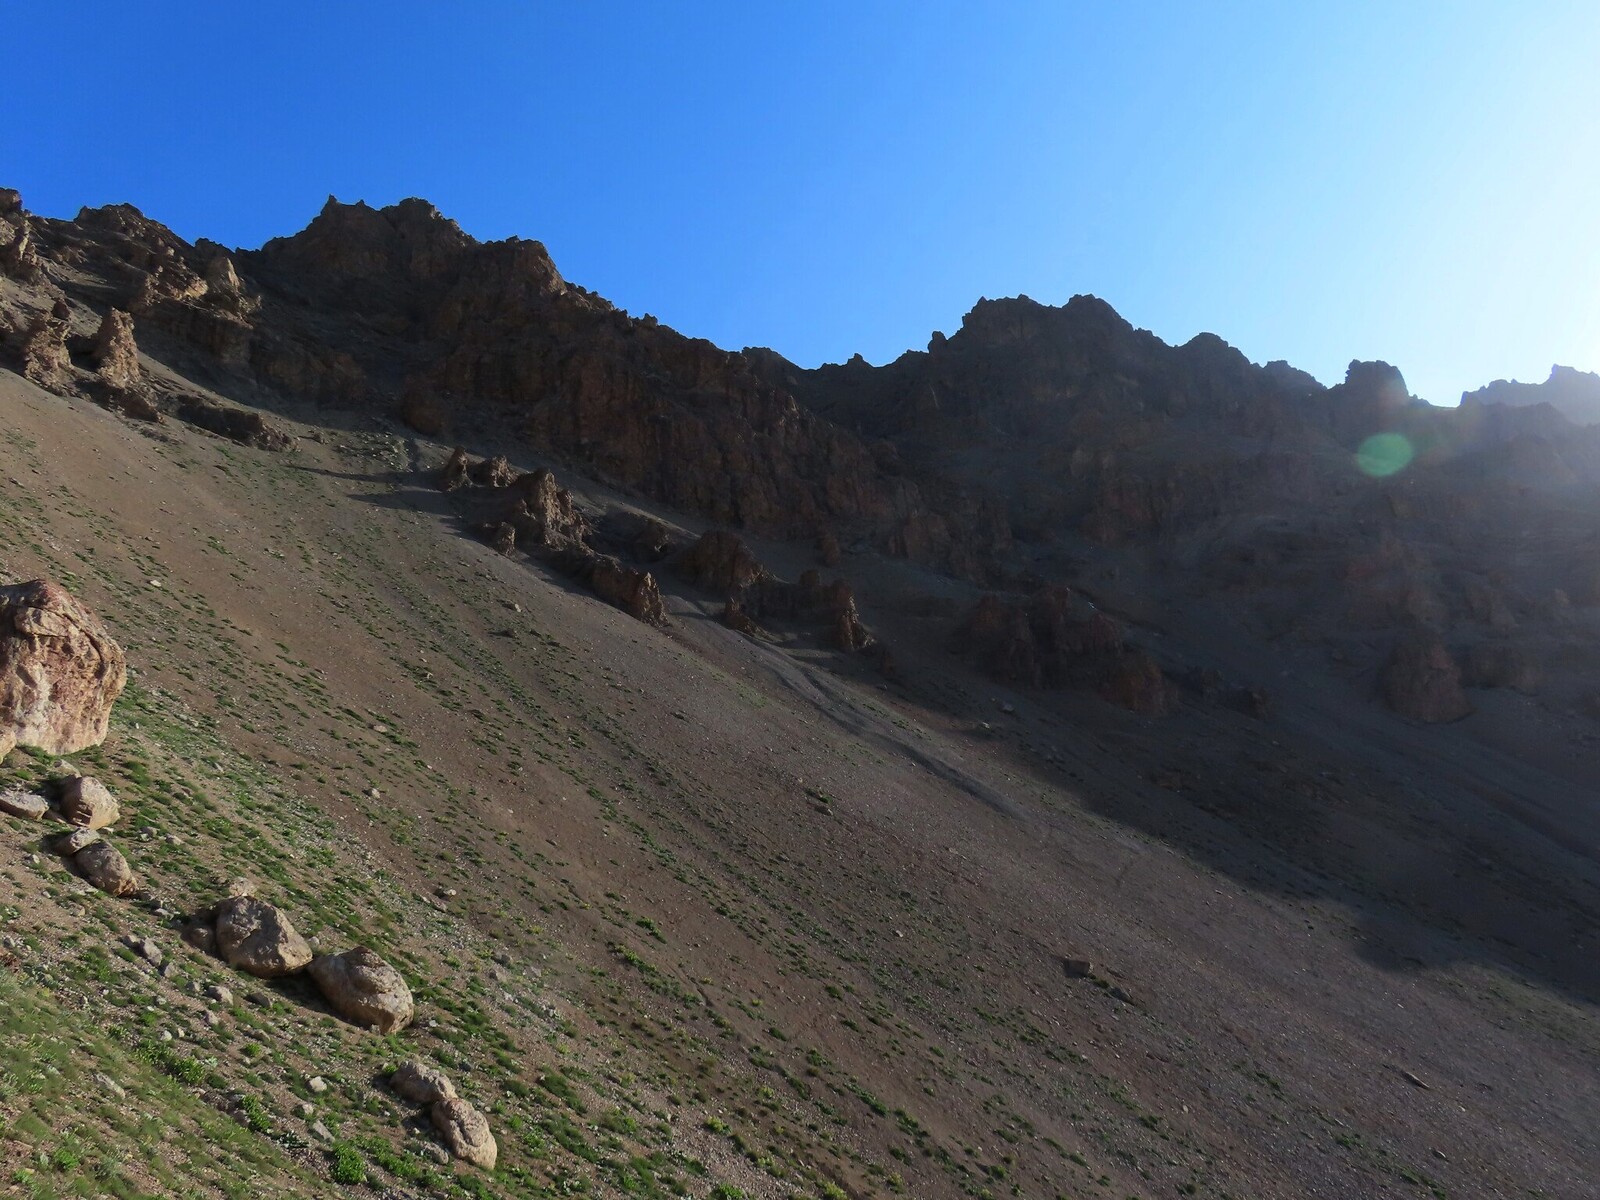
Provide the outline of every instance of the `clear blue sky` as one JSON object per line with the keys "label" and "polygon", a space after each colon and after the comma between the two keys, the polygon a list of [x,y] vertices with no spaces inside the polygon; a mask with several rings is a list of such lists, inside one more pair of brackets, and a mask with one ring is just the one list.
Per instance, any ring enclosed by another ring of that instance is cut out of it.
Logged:
{"label": "clear blue sky", "polygon": [[1403,368],[1414,391],[1441,403],[1496,376],[1542,379],[1553,362],[1600,370],[1600,3],[1590,0],[1189,3],[942,3],[417,3],[250,4],[18,0],[5,6],[8,111],[0,124],[0,180],[47,216],[126,199],[186,236],[248,246],[304,226],[329,194],[379,204],[421,194],[480,238],[525,235],[545,240],[563,274],[628,308],[731,347],[768,344],[806,366],[860,352],[879,363],[954,328],[975,299],[1024,293],[1051,304],[1091,291],[1171,342],[1213,330],[1259,361],[1284,357],[1331,383],[1351,358],[1386,358]]}

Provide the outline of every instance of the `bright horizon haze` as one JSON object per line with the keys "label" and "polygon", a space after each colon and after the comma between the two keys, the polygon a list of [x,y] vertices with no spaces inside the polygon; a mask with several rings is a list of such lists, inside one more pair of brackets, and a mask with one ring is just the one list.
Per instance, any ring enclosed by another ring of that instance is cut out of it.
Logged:
{"label": "bright horizon haze", "polygon": [[1591,3],[1226,4],[912,3],[733,5],[375,4],[234,6],[90,3],[19,6],[10,13],[13,113],[0,131],[0,186],[19,187],[28,209],[51,217],[125,200],[185,236],[249,248],[305,227],[329,194],[378,206],[421,195],[479,239],[524,236],[545,242],[563,275],[626,308],[728,347],[767,345],[806,367],[859,354],[879,364],[955,328],[978,298],[1024,294],[1049,305],[1089,292],[1173,344],[1213,331],[1259,362],[1282,358],[1332,384],[1352,359],[1384,359],[1401,368],[1413,392],[1440,404],[1497,378],[1543,381],[1552,364],[1600,369],[1600,70],[1600,7]]}

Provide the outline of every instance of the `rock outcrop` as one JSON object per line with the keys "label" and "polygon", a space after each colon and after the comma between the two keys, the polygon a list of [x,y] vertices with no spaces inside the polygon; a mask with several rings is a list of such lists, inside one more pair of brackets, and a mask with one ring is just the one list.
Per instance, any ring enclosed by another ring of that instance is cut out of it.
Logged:
{"label": "rock outcrop", "polygon": [[667,623],[667,614],[656,580],[650,572],[626,566],[614,557],[607,555],[591,555],[578,560],[575,576],[584,582],[599,598],[648,624],[663,625]]}
{"label": "rock outcrop", "polygon": [[214,910],[214,931],[216,952],[231,966],[260,978],[273,978],[295,973],[306,967],[313,957],[309,944],[298,933],[285,915],[273,905],[253,896],[234,896],[221,901]]}
{"label": "rock outcrop", "polygon": [[403,976],[379,955],[364,945],[337,955],[320,955],[312,958],[306,969],[333,1009],[346,1019],[384,1034],[394,1033],[410,1024],[415,1012],[413,996]]}
{"label": "rock outcrop", "polygon": [[69,328],[66,306],[58,303],[52,310],[39,313],[27,328],[21,347],[22,375],[47,392],[64,393],[72,383],[72,365],[67,343]]}
{"label": "rock outcrop", "polygon": [[52,754],[70,754],[99,744],[106,736],[111,710],[127,679],[125,654],[97,617],[60,586],[43,579],[0,588],[0,758],[18,743]]}
{"label": "rock outcrop", "polygon": [[1381,680],[1382,695],[1389,707],[1403,716],[1426,723],[1441,723],[1459,720],[1474,711],[1463,689],[1460,669],[1446,647],[1434,635],[1414,633],[1395,645]]}

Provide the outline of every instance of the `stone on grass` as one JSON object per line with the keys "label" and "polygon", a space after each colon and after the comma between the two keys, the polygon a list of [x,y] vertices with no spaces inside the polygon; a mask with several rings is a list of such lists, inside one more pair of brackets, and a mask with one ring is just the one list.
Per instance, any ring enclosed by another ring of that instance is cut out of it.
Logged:
{"label": "stone on grass", "polygon": [[68,754],[97,745],[105,739],[111,709],[127,679],[125,655],[99,620],[58,583],[36,580],[0,588],[0,758],[17,745],[34,747],[50,754]]}
{"label": "stone on grass", "polygon": [[230,896],[216,906],[215,935],[217,952],[229,965],[260,978],[274,978],[299,972],[312,960],[311,947],[276,907],[253,896]]}
{"label": "stone on grass", "polygon": [[100,834],[95,830],[79,827],[52,840],[50,846],[52,852],[63,857],[70,858],[91,844],[101,841]]}
{"label": "stone on grass", "polygon": [[80,875],[95,887],[113,896],[129,896],[139,889],[137,877],[121,853],[106,841],[97,839],[70,857],[69,862]]}
{"label": "stone on grass", "polygon": [[384,1034],[396,1032],[409,1024],[414,1016],[414,1003],[411,991],[400,973],[380,956],[366,946],[358,946],[342,954],[316,956],[309,964],[308,971],[334,1010],[354,1023],[371,1027]]}
{"label": "stone on grass", "polygon": [[409,1060],[401,1063],[389,1080],[392,1089],[403,1098],[421,1105],[431,1105],[438,1101],[456,1098],[457,1094],[452,1082],[443,1071],[415,1060]]}
{"label": "stone on grass", "polygon": [[0,811],[22,818],[36,820],[42,818],[48,810],[48,802],[41,796],[25,791],[12,789],[0,791]]}
{"label": "stone on grass", "polygon": [[61,783],[59,807],[61,814],[69,823],[90,829],[101,829],[113,824],[120,818],[120,807],[116,799],[104,785],[92,777],[72,776]]}
{"label": "stone on grass", "polygon": [[487,1120],[475,1107],[465,1100],[458,1097],[436,1101],[430,1108],[430,1117],[448,1149],[455,1157],[491,1171],[497,1161],[498,1147]]}

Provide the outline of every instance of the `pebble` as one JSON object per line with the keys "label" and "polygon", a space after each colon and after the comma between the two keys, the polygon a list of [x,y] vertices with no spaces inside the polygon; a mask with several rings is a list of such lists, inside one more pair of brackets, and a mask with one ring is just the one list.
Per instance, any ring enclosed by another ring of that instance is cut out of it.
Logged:
{"label": "pebble", "polygon": [[329,1085],[325,1079],[320,1076],[314,1076],[307,1079],[307,1087],[315,1094],[322,1094],[328,1091]]}

